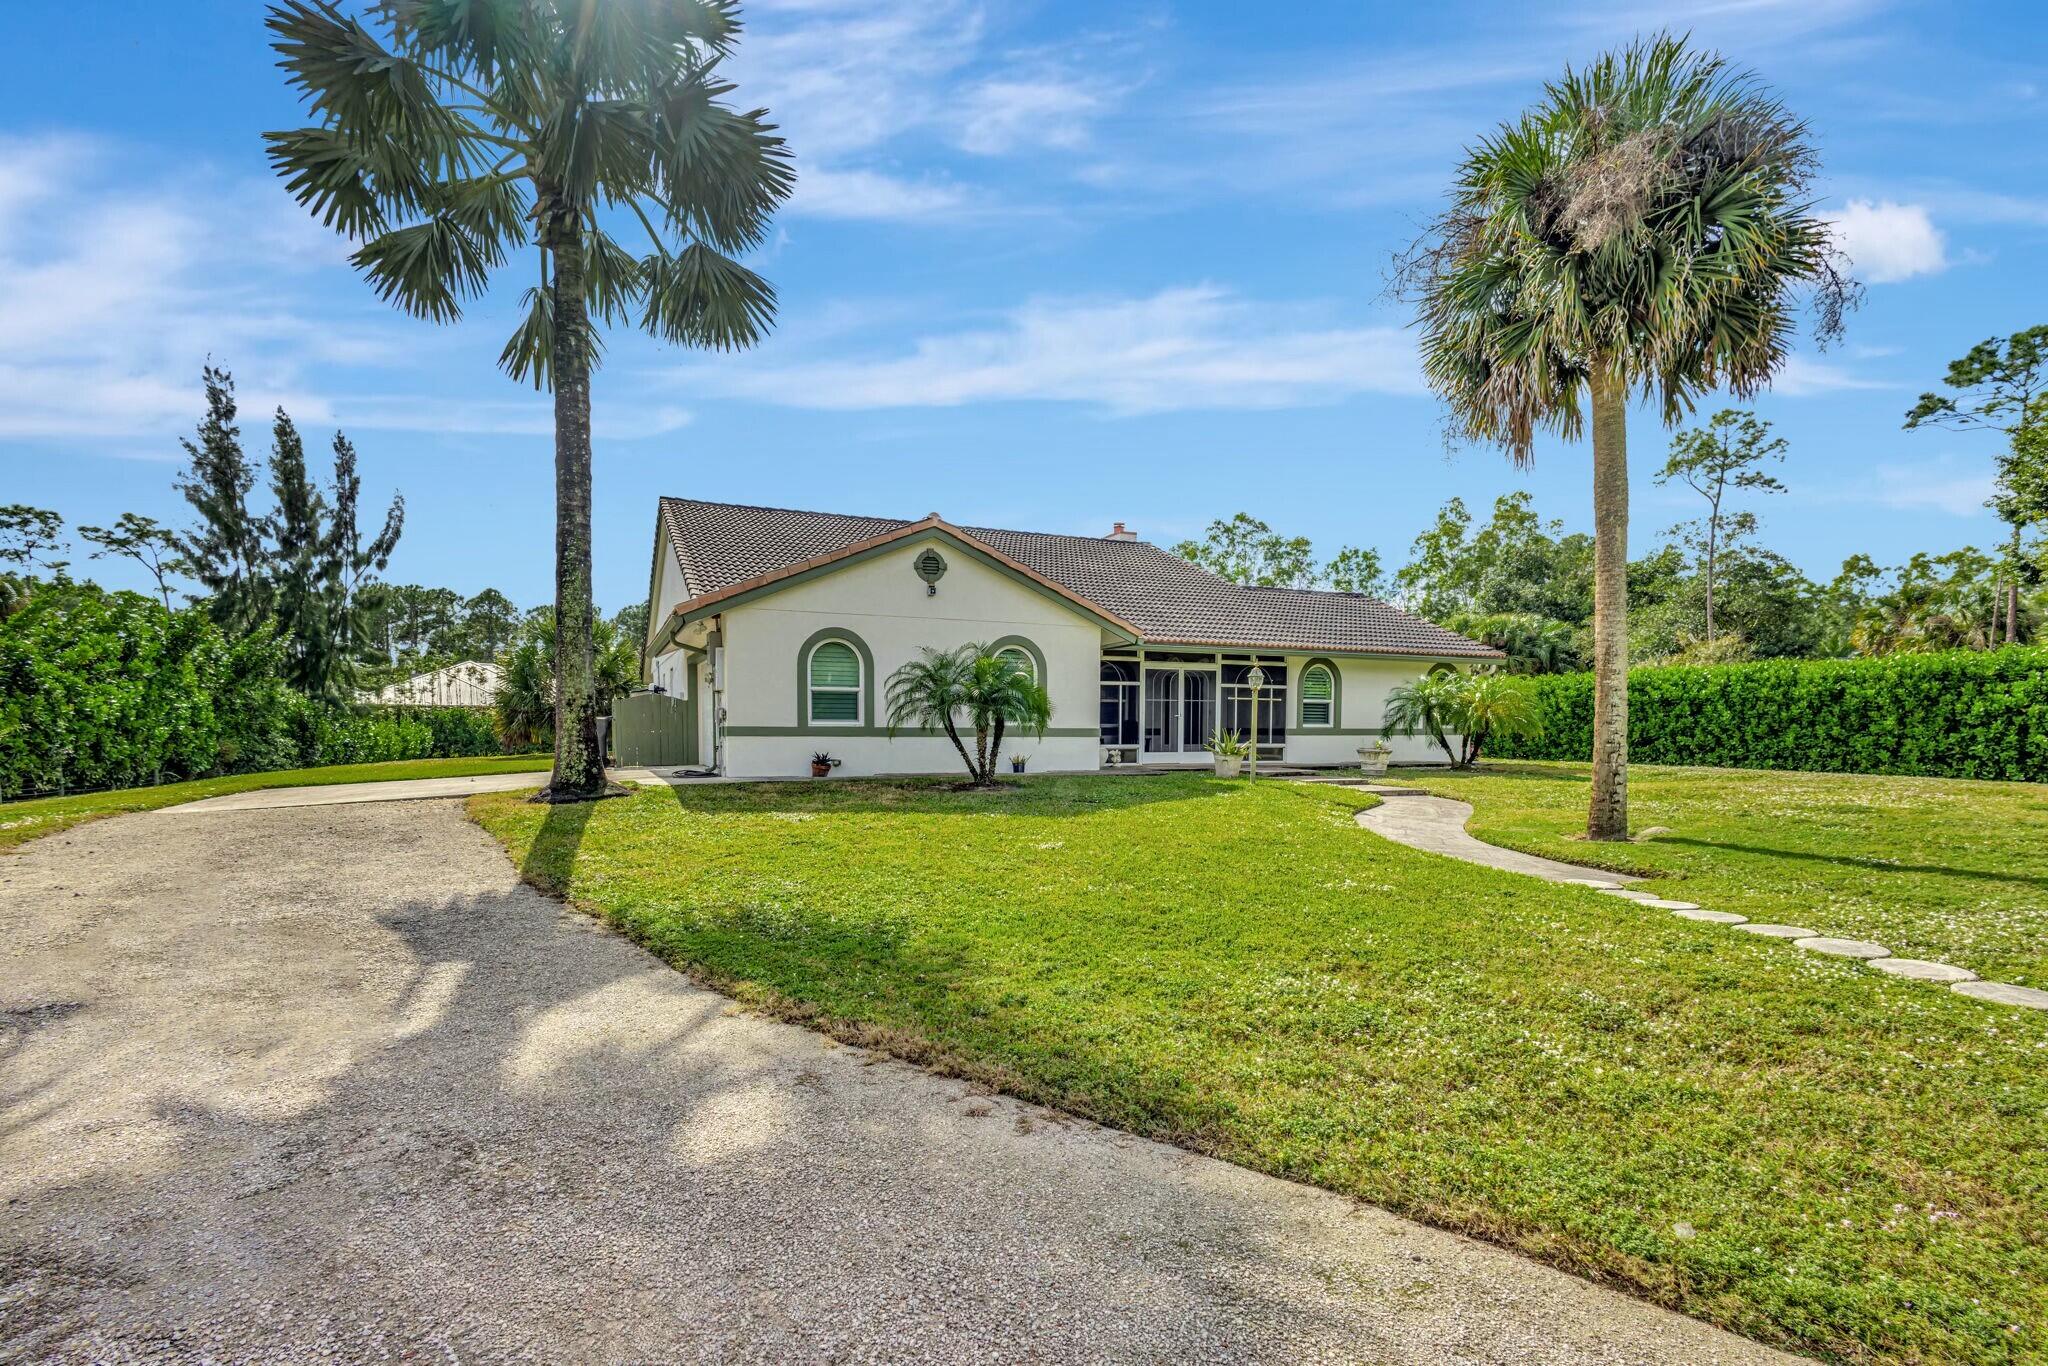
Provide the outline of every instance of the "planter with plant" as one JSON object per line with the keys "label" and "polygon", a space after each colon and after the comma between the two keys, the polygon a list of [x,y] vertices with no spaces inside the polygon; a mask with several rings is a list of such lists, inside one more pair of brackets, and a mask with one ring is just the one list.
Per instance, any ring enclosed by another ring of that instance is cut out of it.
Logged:
{"label": "planter with plant", "polygon": [[820,751],[812,756],[810,767],[811,775],[815,778],[826,778],[841,762],[826,752]]}
{"label": "planter with plant", "polygon": [[1248,743],[1233,732],[1219,729],[1213,732],[1204,747],[1213,755],[1215,775],[1221,777],[1239,777],[1245,757],[1249,752]]}
{"label": "planter with plant", "polygon": [[1027,756],[1023,754],[1013,754],[1010,758],[1012,773],[1023,774],[1026,770]]}
{"label": "planter with plant", "polygon": [[1358,756],[1362,773],[1367,776],[1383,776],[1387,773],[1392,751],[1383,739],[1374,741],[1372,745],[1361,747],[1356,751]]}

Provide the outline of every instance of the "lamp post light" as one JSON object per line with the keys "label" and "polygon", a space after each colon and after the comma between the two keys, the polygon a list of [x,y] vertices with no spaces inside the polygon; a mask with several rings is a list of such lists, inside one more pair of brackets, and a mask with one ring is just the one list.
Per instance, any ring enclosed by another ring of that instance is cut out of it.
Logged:
{"label": "lamp post light", "polygon": [[1255,782],[1258,756],[1259,716],[1260,695],[1266,680],[1266,673],[1255,663],[1245,678],[1251,691],[1251,716],[1248,781]]}

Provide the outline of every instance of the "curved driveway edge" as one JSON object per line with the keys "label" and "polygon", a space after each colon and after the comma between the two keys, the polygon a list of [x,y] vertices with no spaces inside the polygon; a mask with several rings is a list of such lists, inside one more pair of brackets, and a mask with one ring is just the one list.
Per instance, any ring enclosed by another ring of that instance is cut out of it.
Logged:
{"label": "curved driveway edge", "polygon": [[1749,1362],[1778,1359],[1756,1345],[1486,1245],[1412,1224],[1350,1200],[1019,1104],[743,1011],[582,916],[523,886],[497,846],[446,801],[119,817],[27,845],[0,872],[0,1360],[368,1358],[385,1354],[497,1359]]}

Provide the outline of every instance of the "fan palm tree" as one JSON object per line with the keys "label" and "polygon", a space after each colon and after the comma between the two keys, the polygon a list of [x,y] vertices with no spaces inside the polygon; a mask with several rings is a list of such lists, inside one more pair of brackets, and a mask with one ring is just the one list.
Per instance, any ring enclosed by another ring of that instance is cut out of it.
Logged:
{"label": "fan palm tree", "polygon": [[511,376],[554,389],[557,637],[555,767],[542,800],[582,800],[604,793],[606,776],[597,743],[592,634],[590,373],[599,349],[592,323],[631,324],[672,343],[728,349],[752,345],[770,325],[776,300],[771,286],[734,258],[760,242],[795,181],[786,150],[763,111],[737,112],[722,101],[734,89],[718,71],[739,33],[734,0],[368,0],[361,20],[326,0],[279,0],[266,17],[280,63],[318,121],[309,127],[266,134],[271,161],[294,195],[325,223],[362,244],[351,259],[383,298],[417,317],[452,322],[517,250],[534,248],[535,284],[524,291],[524,316],[499,358]]}
{"label": "fan palm tree", "polygon": [[1818,165],[1805,128],[1748,75],[1672,36],[1658,36],[1604,57],[1550,85],[1542,102],[1467,151],[1446,209],[1397,265],[1397,283],[1418,305],[1425,373],[1449,406],[1453,435],[1502,445],[1518,466],[1530,462],[1540,430],[1575,441],[1591,422],[1595,521],[1594,746],[1589,838],[1627,838],[1626,415],[1631,398],[1647,398],[1671,426],[1717,385],[1745,399],[1766,385],[1789,351],[1796,286],[1813,287],[1822,341],[1837,335],[1856,288],[1839,270],[1826,223],[1811,212],[1807,194]]}
{"label": "fan palm tree", "polygon": [[[885,686],[891,739],[899,728],[912,725],[944,730],[976,786],[992,786],[1005,730],[1010,726],[1029,727],[1042,736],[1053,712],[1046,690],[1014,658],[994,653],[983,644],[967,644],[950,651],[927,647],[892,673]],[[958,728],[958,717],[965,712],[975,732],[976,747],[970,755]]]}

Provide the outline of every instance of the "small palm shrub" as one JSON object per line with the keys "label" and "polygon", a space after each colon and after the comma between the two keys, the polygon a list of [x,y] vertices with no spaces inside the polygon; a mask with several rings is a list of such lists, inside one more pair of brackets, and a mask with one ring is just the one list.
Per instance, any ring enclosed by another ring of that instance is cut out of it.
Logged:
{"label": "small palm shrub", "polygon": [[[1042,737],[1053,711],[1046,689],[1010,656],[995,654],[988,645],[971,643],[950,651],[929,647],[893,672],[886,685],[890,735],[909,724],[942,730],[953,744],[976,786],[993,786],[1004,733],[1011,727],[1029,728]],[[963,713],[974,731],[975,750],[968,753],[958,723]]]}
{"label": "small palm shrub", "polygon": [[1398,686],[1390,693],[1383,723],[1388,732],[1403,735],[1427,734],[1455,767],[1469,767],[1476,763],[1490,740],[1530,738],[1542,733],[1542,716],[1529,693],[1527,684],[1519,678],[1491,670],[1462,675],[1447,671],[1428,674],[1414,682]]}

